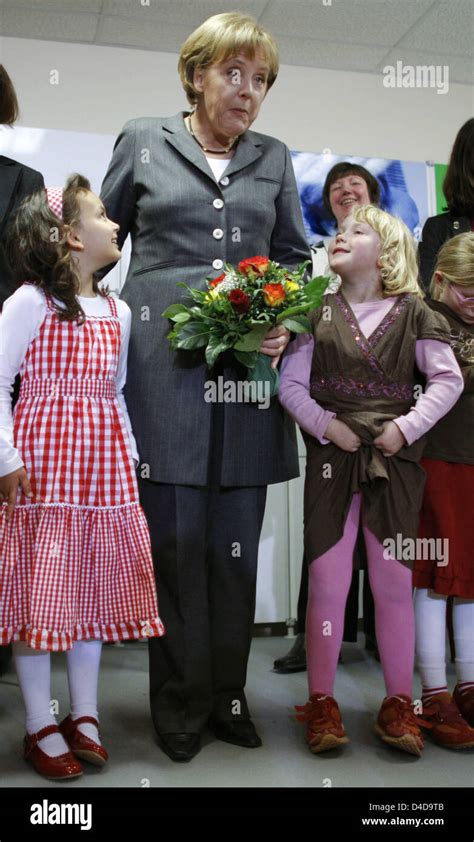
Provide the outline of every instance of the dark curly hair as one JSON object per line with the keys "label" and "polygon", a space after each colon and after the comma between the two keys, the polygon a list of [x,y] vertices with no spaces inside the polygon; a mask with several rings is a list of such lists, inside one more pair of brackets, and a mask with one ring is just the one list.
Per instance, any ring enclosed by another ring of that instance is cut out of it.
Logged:
{"label": "dark curly hair", "polygon": [[371,204],[378,206],[380,199],[380,186],[378,180],[364,167],[360,165],[346,161],[335,164],[327,174],[322,193],[324,206],[331,216],[334,217],[330,203],[329,195],[332,184],[339,179],[350,174],[356,175],[362,178],[366,183]]}
{"label": "dark curly hair", "polygon": [[470,118],[460,129],[455,139],[443,184],[443,191],[447,201],[447,209],[455,214],[471,216],[474,214],[474,118]]}
{"label": "dark curly hair", "polygon": [[[77,320],[78,324],[84,322],[85,314],[76,297],[80,289],[80,280],[73,256],[67,242],[68,229],[80,221],[79,193],[91,190],[90,182],[81,174],[74,174],[69,177],[63,192],[63,221],[49,207],[46,191],[42,189],[32,194],[21,203],[9,231],[7,245],[8,256],[17,283],[28,281],[43,289],[46,294],[63,303],[64,308],[52,301],[54,309],[61,320]],[[98,295],[108,296],[108,289],[101,289],[95,275],[93,281],[93,289]]]}
{"label": "dark curly hair", "polygon": [[0,64],[0,124],[12,126],[18,118],[19,110],[18,103],[14,87],[12,81],[7,72],[4,66]]}

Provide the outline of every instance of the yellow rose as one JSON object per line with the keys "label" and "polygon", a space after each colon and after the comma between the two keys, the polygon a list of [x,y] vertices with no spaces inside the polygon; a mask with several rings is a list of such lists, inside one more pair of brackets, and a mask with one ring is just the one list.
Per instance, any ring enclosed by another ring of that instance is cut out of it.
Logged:
{"label": "yellow rose", "polygon": [[290,293],[290,294],[299,290],[299,284],[293,281],[286,281],[285,284],[287,292]]}
{"label": "yellow rose", "polygon": [[217,290],[215,289],[211,289],[207,294],[205,298],[205,303],[210,303],[215,300],[219,298],[220,296]]}

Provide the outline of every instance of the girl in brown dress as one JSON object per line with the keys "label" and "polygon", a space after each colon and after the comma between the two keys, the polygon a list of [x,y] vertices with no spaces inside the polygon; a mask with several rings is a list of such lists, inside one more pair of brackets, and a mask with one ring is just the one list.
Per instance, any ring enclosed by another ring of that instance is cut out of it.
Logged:
{"label": "girl in brown dress", "polygon": [[[352,557],[360,520],[365,540],[371,589],[374,596],[376,633],[387,692],[377,719],[376,732],[386,743],[419,756],[424,742],[411,702],[414,653],[414,614],[412,600],[412,570],[425,474],[419,464],[424,444],[423,435],[452,407],[462,392],[463,380],[449,342],[449,327],[445,319],[425,306],[419,285],[413,237],[401,221],[372,206],[363,206],[344,221],[329,250],[331,268],[343,279],[339,292],[325,296],[322,306],[312,312],[312,334],[302,334],[290,345],[282,365],[280,402],[301,426],[307,449],[304,513],[305,553],[310,562],[307,625],[309,702],[299,709],[299,720],[307,722],[307,741],[312,752],[319,752],[348,743],[333,690],[343,630],[344,611],[352,573]],[[419,382],[421,370],[427,380],[424,392]]]}
{"label": "girl in brown dress", "polygon": [[[439,745],[455,748],[473,747],[474,741],[474,706],[474,544],[472,528],[472,503],[474,496],[474,232],[465,232],[447,241],[439,252],[431,286],[432,301],[428,304],[434,311],[442,313],[449,323],[452,348],[461,368],[465,384],[462,396],[453,408],[429,433],[422,463],[427,475],[425,494],[421,511],[419,536],[425,539],[445,542],[449,550],[442,562],[418,556],[414,569],[417,659],[423,687],[423,715],[432,725],[430,733]],[[446,606],[448,596],[453,596],[453,627],[455,644],[457,682],[453,696],[448,692],[446,670]]]}

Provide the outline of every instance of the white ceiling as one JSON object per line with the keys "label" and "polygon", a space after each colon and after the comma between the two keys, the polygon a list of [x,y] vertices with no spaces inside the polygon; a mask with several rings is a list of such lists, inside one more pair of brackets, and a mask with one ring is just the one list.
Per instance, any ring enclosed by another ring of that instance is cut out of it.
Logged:
{"label": "white ceiling", "polygon": [[397,60],[409,65],[449,65],[449,82],[474,84],[474,0],[328,0],[184,0],[0,0],[0,32],[1,36],[123,47],[179,53],[180,46],[192,30],[213,13],[235,10],[251,14],[277,38],[282,63],[379,74],[385,65],[394,65]]}

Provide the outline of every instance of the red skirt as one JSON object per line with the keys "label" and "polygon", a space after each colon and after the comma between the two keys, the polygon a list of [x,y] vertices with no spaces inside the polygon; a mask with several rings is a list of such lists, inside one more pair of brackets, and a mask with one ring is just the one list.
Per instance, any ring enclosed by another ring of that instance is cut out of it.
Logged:
{"label": "red skirt", "polygon": [[416,560],[414,568],[413,582],[416,587],[431,589],[440,594],[474,599],[474,538],[472,514],[472,508],[474,497],[474,465],[455,463],[425,458],[420,463],[427,475],[424,498],[420,515],[419,538],[448,539],[448,563],[441,565],[435,560]]}

